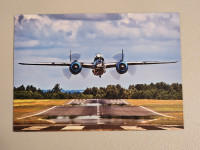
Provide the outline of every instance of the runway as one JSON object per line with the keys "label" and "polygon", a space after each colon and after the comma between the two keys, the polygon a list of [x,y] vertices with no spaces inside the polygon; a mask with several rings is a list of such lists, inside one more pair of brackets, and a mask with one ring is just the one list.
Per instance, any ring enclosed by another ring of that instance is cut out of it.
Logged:
{"label": "runway", "polygon": [[165,130],[180,129],[184,127],[180,126],[152,126],[147,123],[150,122],[158,118],[163,116],[157,112],[144,108],[146,107],[134,106],[129,105],[125,100],[117,99],[118,100],[101,99],[94,99],[88,100],[72,100],[68,103],[66,103],[61,106],[55,106],[47,110],[37,114],[34,116],[38,116],[54,124],[32,124],[14,125],[14,131],[77,131],[100,130]]}

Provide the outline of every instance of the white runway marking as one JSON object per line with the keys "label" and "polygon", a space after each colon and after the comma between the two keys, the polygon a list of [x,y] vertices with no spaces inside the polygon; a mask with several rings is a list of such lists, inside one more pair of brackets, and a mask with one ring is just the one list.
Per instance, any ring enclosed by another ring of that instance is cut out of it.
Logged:
{"label": "white runway marking", "polygon": [[61,129],[62,130],[81,130],[86,126],[67,126]]}
{"label": "white runway marking", "polygon": [[182,128],[170,127],[157,127],[165,130],[177,130]]}
{"label": "white runway marking", "polygon": [[153,113],[161,116],[174,118],[175,117],[168,116],[154,111],[147,108],[143,106],[140,106],[140,107],[149,111]]}
{"label": "white runway marking", "polygon": [[129,104],[124,100],[122,98],[121,101],[122,101],[127,105]]}
{"label": "white runway marking", "polygon": [[[59,130],[63,131],[78,130],[84,130],[84,127],[86,127],[80,124],[68,124],[68,125],[62,128],[63,129],[58,129],[58,130],[56,129],[55,131],[59,131]],[[152,129],[146,129],[140,126],[120,126],[122,129],[127,130],[139,131],[148,130],[154,130]],[[30,126],[32,127],[27,127],[20,130],[24,131],[39,131],[48,127],[52,127],[50,126]],[[184,128],[179,128],[175,126],[169,125],[170,126],[166,125],[164,126],[156,126],[156,128],[166,130],[180,130]],[[111,128],[112,130],[112,127]]]}
{"label": "white runway marking", "polygon": [[31,130],[40,130],[48,127],[50,126],[32,126],[27,128],[21,129],[26,131]]}
{"label": "white runway marking", "polygon": [[29,115],[24,117],[18,118],[19,120],[22,119],[35,116],[43,113],[52,109],[56,107],[57,106],[54,106],[50,108],[39,113],[33,114],[34,115]]}
{"label": "white runway marking", "polygon": [[134,126],[133,126],[122,126],[120,127],[126,130],[147,130],[143,128],[142,127]]}
{"label": "white runway marking", "polygon": [[71,101],[67,104],[71,104],[75,99]]}

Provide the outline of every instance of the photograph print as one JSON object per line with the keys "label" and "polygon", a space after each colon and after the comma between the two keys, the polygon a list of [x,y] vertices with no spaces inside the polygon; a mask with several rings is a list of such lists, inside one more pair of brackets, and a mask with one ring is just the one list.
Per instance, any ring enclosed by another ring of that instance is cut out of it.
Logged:
{"label": "photograph print", "polygon": [[184,128],[183,117],[183,107],[182,86],[181,63],[180,30],[180,18],[178,13],[105,13],[97,14],[19,14],[14,16],[14,76],[13,99],[13,131],[18,132],[73,131],[134,131],[157,130],[179,130]]}

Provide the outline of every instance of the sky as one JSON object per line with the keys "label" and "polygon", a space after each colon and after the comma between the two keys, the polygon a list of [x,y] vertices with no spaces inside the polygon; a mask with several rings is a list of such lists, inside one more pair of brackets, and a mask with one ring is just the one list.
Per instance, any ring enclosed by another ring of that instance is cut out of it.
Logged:
{"label": "sky", "polygon": [[[114,85],[119,84],[123,87],[127,88],[129,85],[136,84],[147,84],[159,82],[165,82],[169,84],[174,83],[182,83],[181,68],[180,28],[179,17],[179,13],[127,13],[121,14],[113,13],[105,14],[67,14],[15,15],[14,20],[14,34],[14,86],[17,87],[23,84],[24,86],[31,85],[41,89],[52,89],[57,82],[63,90],[77,90],[95,86],[98,87],[105,87],[110,84]],[[109,73],[110,69],[107,69],[100,79],[98,76],[94,76],[91,69],[87,78],[83,78],[80,74],[73,76],[70,80],[65,78],[61,71],[63,67],[57,66],[29,66],[19,65],[18,63],[52,62],[69,62],[69,58],[68,56],[70,51],[80,53],[81,57],[79,61],[84,62],[92,62],[96,53],[101,53],[103,56],[106,62],[111,62],[116,61],[111,57],[115,54],[120,52],[123,48],[125,55],[124,61],[180,61],[175,64],[151,65],[137,66],[136,74],[132,75],[128,72],[120,76],[119,80],[114,79]]]}

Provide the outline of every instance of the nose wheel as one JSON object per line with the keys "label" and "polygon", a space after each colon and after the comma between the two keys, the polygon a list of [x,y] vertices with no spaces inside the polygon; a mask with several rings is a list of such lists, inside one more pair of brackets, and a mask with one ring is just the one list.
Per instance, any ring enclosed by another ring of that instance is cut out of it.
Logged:
{"label": "nose wheel", "polygon": [[101,78],[101,76],[98,77]]}

